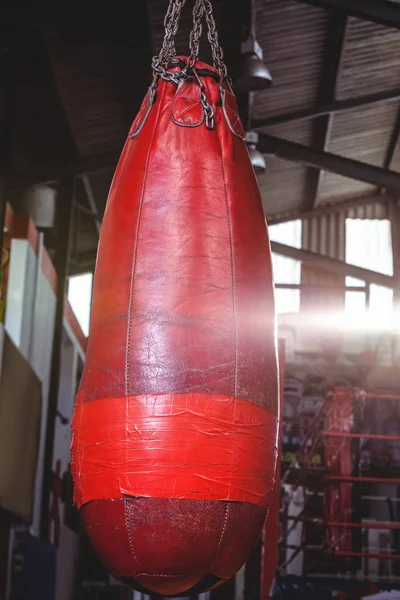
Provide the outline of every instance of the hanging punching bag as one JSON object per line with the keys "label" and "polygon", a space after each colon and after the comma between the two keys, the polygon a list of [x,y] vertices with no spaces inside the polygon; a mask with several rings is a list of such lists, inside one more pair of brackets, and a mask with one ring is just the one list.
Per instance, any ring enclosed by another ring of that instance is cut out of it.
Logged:
{"label": "hanging punching bag", "polygon": [[[278,414],[277,365],[270,249],[258,186],[247,150],[244,132],[228,80],[209,0],[196,0],[190,59],[176,57],[173,39],[184,0],[170,0],[163,51],[153,62],[155,78],[129,133],[111,187],[101,233],[94,284],[89,344],[73,420],[72,463],[75,499],[93,545],[103,563],[117,579],[142,592],[174,596],[199,594],[231,578],[246,560],[260,534],[270,503],[276,463]],[[197,61],[202,18],[206,17],[215,67]]]}

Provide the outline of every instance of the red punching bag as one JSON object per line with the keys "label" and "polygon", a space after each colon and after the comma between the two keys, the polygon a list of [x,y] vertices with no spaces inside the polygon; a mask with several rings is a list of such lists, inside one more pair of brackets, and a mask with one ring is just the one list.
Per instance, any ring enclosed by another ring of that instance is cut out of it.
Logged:
{"label": "red punching bag", "polygon": [[[276,463],[278,415],[278,390],[270,248],[257,181],[247,151],[244,132],[223,62],[209,0],[196,0],[190,59],[176,57],[173,39],[184,0],[172,0],[166,19],[166,35],[160,56],[153,61],[154,80],[130,131],[111,186],[102,228],[95,275],[89,344],[73,420],[72,463],[75,499],[93,546],[103,563],[117,579],[142,592],[174,596],[199,594],[231,578],[246,560],[258,540],[270,503]],[[206,16],[215,67],[197,61],[202,17]]]}

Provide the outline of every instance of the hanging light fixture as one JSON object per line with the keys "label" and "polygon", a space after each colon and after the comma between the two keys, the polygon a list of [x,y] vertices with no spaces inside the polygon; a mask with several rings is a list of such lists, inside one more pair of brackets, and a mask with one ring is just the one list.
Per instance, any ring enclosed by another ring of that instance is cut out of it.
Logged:
{"label": "hanging light fixture", "polygon": [[249,131],[246,135],[246,140],[247,144],[252,165],[256,174],[260,174],[266,171],[267,167],[265,158],[261,152],[257,149],[257,145],[259,140],[259,134],[253,131]]}
{"label": "hanging light fixture", "polygon": [[241,53],[242,59],[240,75],[235,80],[235,88],[240,92],[260,91],[266,89],[272,85],[272,78],[270,73],[264,62],[262,49],[256,38],[256,0],[252,0],[251,5],[251,18],[250,34],[248,38],[241,46]]}

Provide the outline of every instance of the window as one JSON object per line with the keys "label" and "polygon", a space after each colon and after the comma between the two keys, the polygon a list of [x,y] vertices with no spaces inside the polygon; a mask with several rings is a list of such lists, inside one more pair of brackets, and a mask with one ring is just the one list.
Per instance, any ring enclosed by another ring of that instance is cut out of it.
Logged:
{"label": "window", "polygon": [[92,272],[80,275],[69,277],[68,292],[68,299],[78,321],[83,331],[84,335],[88,336],[89,330],[92,289],[92,283],[93,277]]}
{"label": "window", "polygon": [[[275,284],[300,284],[301,276],[301,262],[272,253],[272,260]],[[269,226],[269,233],[271,241],[274,241],[298,248],[301,248],[302,224],[300,220]],[[279,289],[279,287],[275,289],[276,314],[289,313],[297,313],[300,309],[300,290],[292,289]]]}
{"label": "window", "polygon": [[[346,219],[346,262],[361,267],[388,275],[393,275],[393,264],[390,220]],[[387,288],[371,284],[369,309],[370,315],[390,318],[393,310],[393,291]],[[346,293],[346,312],[357,313],[366,310],[366,295],[355,291]],[[346,281],[347,286],[357,286],[364,287],[364,282],[347,276]]]}

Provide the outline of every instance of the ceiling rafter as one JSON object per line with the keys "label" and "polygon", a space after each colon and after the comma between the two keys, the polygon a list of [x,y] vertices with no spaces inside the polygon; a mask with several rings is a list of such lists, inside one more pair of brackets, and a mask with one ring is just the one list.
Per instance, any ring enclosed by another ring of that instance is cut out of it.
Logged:
{"label": "ceiling rafter", "polygon": [[[395,172],[354,160],[343,157],[266,134],[260,133],[259,149],[266,154],[272,154],[289,161],[319,168],[347,177],[370,183],[379,187],[384,187],[397,193],[400,191],[400,174]],[[79,159],[68,164],[62,165],[57,173],[53,173],[52,179],[38,177],[31,179],[29,183],[40,183],[53,181],[71,175],[80,176],[84,174],[106,171],[115,168],[120,152],[111,152]]]}
{"label": "ceiling rafter", "polygon": [[371,165],[352,159],[347,158],[293,142],[265,134],[260,134],[260,138],[258,147],[261,152],[274,155],[285,160],[314,167],[371,184],[378,187],[384,188],[395,193],[397,196],[400,192],[400,173],[395,172]]}
{"label": "ceiling rafter", "polygon": [[399,141],[400,135],[400,105],[399,107],[395,122],[389,141],[387,149],[383,166],[386,169],[390,169],[396,150]]}
{"label": "ceiling rafter", "polygon": [[[342,68],[346,38],[348,27],[348,20],[346,15],[339,11],[335,11],[332,15],[328,26],[328,30],[323,67],[323,72],[327,74],[322,78],[322,83],[320,93],[320,102],[327,104],[334,103],[337,99],[337,92],[342,73]],[[317,119],[314,125],[314,146],[324,151],[328,150],[334,118],[332,112]],[[323,174],[323,170],[311,170],[310,194],[308,204],[310,209],[315,208],[317,204],[318,196]]]}
{"label": "ceiling rafter", "polygon": [[331,258],[321,254],[297,248],[276,242],[272,241],[271,246],[272,252],[298,261],[310,263],[333,272],[363,280],[370,284],[374,284],[392,289],[394,288],[395,282],[393,277],[349,264],[340,260]]}
{"label": "ceiling rafter", "polygon": [[275,225],[299,219],[305,219],[317,216],[327,215],[359,207],[362,207],[374,204],[380,204],[387,207],[393,200],[393,196],[389,194],[376,194],[378,195],[353,198],[333,204],[320,206],[309,211],[295,211],[281,215],[268,220],[269,225]]}
{"label": "ceiling rafter", "polygon": [[340,10],[350,16],[369,21],[388,27],[400,29],[400,5],[390,0],[298,0],[296,1],[308,4],[313,6],[330,10]]}
{"label": "ceiling rafter", "polygon": [[100,235],[101,225],[101,221],[100,217],[98,213],[97,205],[93,191],[89,176],[86,174],[82,176],[82,180],[83,186],[85,190],[88,202],[90,207],[91,215],[93,218],[95,227],[98,235]]}
{"label": "ceiling rafter", "polygon": [[289,112],[278,115],[252,120],[252,128],[260,128],[300,121],[314,119],[314,118],[330,114],[339,114],[357,108],[361,108],[377,104],[382,104],[400,99],[400,88],[396,88],[391,90],[388,90],[368,95],[342,100],[338,100],[327,104],[323,104],[313,107]]}
{"label": "ceiling rafter", "polygon": [[[64,105],[57,85],[53,66],[48,46],[46,42],[45,35],[41,34],[43,48],[45,53],[45,58],[49,65],[49,69],[51,73],[51,84],[55,93],[59,107],[60,118],[63,122],[66,137],[71,148],[73,148],[74,162],[79,160],[79,156],[77,147],[73,133],[68,119],[66,110]],[[96,202],[88,175],[84,174],[82,177],[82,182],[89,206],[92,213],[93,225],[98,235],[99,235],[101,225],[99,221],[99,217]],[[64,175],[67,177],[75,177],[77,174],[73,172]],[[57,180],[65,177],[56,178]]]}

